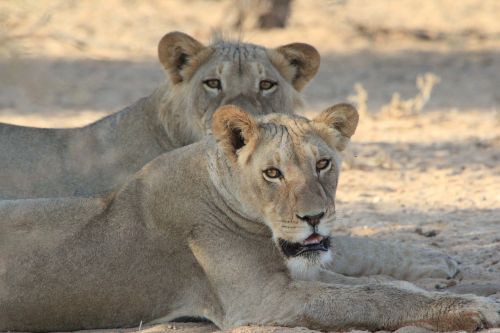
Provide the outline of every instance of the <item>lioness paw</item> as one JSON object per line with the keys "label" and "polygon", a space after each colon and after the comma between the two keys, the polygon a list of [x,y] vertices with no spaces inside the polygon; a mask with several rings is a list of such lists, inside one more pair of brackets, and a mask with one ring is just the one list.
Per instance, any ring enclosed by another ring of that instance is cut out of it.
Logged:
{"label": "lioness paw", "polygon": [[454,297],[448,296],[440,301],[439,308],[435,323],[435,328],[440,331],[459,330],[465,330],[469,332],[473,332],[481,329],[499,327],[500,323],[500,303],[491,299],[467,295],[460,297]]}
{"label": "lioness paw", "polygon": [[430,254],[423,260],[416,265],[414,272],[410,272],[408,280],[413,281],[424,278],[447,279],[460,278],[461,273],[459,267],[459,263],[452,258],[444,254],[438,253],[434,253]]}

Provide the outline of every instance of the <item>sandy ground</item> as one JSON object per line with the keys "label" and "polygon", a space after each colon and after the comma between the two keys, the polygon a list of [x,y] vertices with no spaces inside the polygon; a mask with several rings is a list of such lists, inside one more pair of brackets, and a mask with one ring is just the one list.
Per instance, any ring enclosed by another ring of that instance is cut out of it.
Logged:
{"label": "sandy ground", "polygon": [[[492,295],[500,298],[500,127],[500,2],[495,0],[444,0],[318,1],[296,0],[288,29],[263,32],[248,28],[241,34],[244,40],[269,46],[301,41],[316,45],[322,54],[321,72],[304,93],[309,106],[304,112],[309,116],[326,106],[352,98],[355,83],[360,83],[368,94],[367,105],[342,174],[338,197],[339,220],[335,233],[368,236],[440,249],[461,261],[465,277],[461,284],[481,282],[492,285]],[[156,58],[156,46],[163,33],[174,30],[184,31],[203,41],[209,41],[214,31],[221,31],[232,38],[241,35],[231,29],[235,14],[232,1],[137,1],[131,0],[49,1],[0,1],[0,121],[32,126],[51,127],[81,126],[122,108],[148,94],[165,78]],[[380,114],[381,109],[397,91],[405,100],[417,95],[416,76],[433,72],[441,78],[423,112],[405,113]],[[176,324],[140,328],[146,332],[213,332],[217,328],[207,324]],[[234,332],[282,332],[281,328],[241,327]],[[421,281],[421,285],[432,288],[434,281]],[[418,332],[413,328],[403,328],[400,333]]]}

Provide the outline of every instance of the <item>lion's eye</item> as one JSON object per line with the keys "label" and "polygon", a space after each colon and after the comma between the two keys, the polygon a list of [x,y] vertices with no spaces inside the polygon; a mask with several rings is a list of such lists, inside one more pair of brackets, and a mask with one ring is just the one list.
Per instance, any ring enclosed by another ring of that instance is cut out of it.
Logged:
{"label": "lion's eye", "polygon": [[264,170],[263,173],[265,176],[271,179],[275,179],[282,178],[282,174],[280,170],[276,168],[271,168]]}
{"label": "lion's eye", "polygon": [[260,80],[259,86],[260,90],[266,91],[271,89],[277,85],[277,82],[275,82],[268,80],[262,80],[261,82]]}
{"label": "lion's eye", "polygon": [[208,87],[208,88],[221,90],[221,81],[217,79],[209,79],[202,82]]}
{"label": "lion's eye", "polygon": [[327,169],[330,165],[331,161],[328,159],[322,159],[318,161],[317,161],[316,165],[316,169],[319,171]]}

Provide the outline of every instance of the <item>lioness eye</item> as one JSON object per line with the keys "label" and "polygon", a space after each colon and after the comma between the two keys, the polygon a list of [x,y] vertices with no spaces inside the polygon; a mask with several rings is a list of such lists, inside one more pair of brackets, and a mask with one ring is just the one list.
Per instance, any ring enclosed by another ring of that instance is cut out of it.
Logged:
{"label": "lioness eye", "polygon": [[281,171],[276,168],[270,168],[263,171],[264,175],[268,177],[268,178],[275,179],[283,177]]}
{"label": "lioness eye", "polygon": [[277,83],[272,81],[266,80],[261,80],[259,86],[260,90],[269,90],[275,86],[277,85]]}
{"label": "lioness eye", "polygon": [[323,170],[329,167],[329,166],[331,162],[329,159],[321,159],[316,163],[316,167],[318,171]]}
{"label": "lioness eye", "polygon": [[203,82],[206,86],[212,89],[216,89],[221,90],[221,84],[220,80],[216,79],[208,79]]}

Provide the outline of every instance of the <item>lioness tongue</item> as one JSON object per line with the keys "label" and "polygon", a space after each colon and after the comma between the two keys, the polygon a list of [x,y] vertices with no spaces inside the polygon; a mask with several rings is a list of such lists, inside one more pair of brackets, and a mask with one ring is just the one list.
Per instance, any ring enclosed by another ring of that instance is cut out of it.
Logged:
{"label": "lioness tongue", "polygon": [[317,234],[312,234],[302,243],[305,245],[316,244],[320,243],[323,239],[323,237]]}

